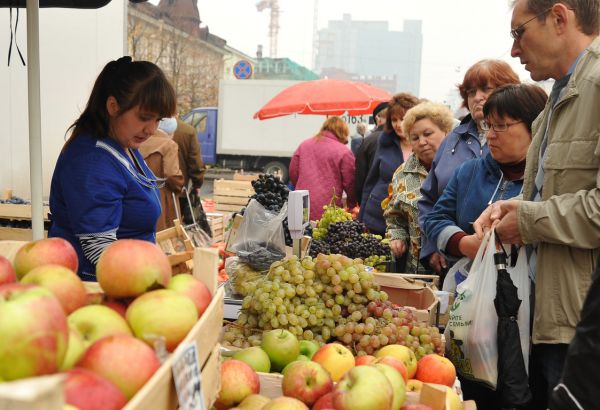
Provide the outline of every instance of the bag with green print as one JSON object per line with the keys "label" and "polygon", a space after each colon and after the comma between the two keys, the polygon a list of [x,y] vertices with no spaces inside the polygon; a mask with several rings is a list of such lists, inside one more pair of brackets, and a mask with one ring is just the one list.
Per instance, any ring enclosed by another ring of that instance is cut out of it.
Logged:
{"label": "bag with green print", "polygon": [[[486,233],[466,279],[457,286],[455,299],[450,311],[450,318],[445,330],[446,346],[446,355],[454,364],[459,374],[470,380],[483,383],[495,390],[498,374],[497,367],[498,353],[497,336],[498,318],[494,304],[496,293],[496,284],[498,275],[494,261],[496,246],[495,236],[493,230]],[[519,253],[514,266],[506,268],[518,290],[518,295],[521,302],[517,318],[526,368],[529,354],[529,299],[530,285],[528,273],[527,258],[524,247]]]}

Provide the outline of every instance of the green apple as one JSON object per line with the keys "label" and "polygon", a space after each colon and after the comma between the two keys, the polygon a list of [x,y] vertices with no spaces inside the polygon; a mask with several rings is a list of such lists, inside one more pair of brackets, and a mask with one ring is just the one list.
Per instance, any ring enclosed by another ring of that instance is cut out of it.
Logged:
{"label": "green apple", "polygon": [[404,402],[406,398],[406,386],[403,378],[400,372],[393,367],[386,364],[378,363],[373,365],[376,368],[386,376],[392,387],[393,395],[393,402],[391,410],[399,410]]}
{"label": "green apple", "polygon": [[299,343],[301,356],[302,354],[310,359],[311,359],[320,347],[317,342],[308,340],[301,340]]}
{"label": "green apple", "polygon": [[76,329],[83,338],[85,347],[87,348],[96,341],[106,336],[113,335],[133,335],[125,319],[112,309],[106,306],[100,305],[89,305],[80,308],[71,313],[68,317],[68,323],[70,328]]}
{"label": "green apple", "polygon": [[246,363],[256,371],[259,372],[269,373],[270,371],[271,365],[269,357],[265,351],[258,346],[254,346],[236,352],[232,358],[238,360],[242,361]]}
{"label": "green apple", "polygon": [[261,410],[263,406],[271,400],[271,399],[265,396],[258,394],[252,394],[246,397],[237,407],[240,409],[249,410]]}
{"label": "green apple", "polygon": [[59,368],[59,370],[64,371],[68,370],[75,366],[75,365],[83,355],[87,347],[84,339],[80,332],[74,327],[70,325],[69,330],[69,335],[68,340],[67,351],[62,363]]}
{"label": "green apple", "polygon": [[343,410],[361,410],[365,409],[374,410],[390,410],[393,402],[393,393],[392,386],[384,374],[373,366],[357,366],[347,372],[334,389],[333,398],[334,409]]}
{"label": "green apple", "polygon": [[261,345],[262,349],[266,352],[270,359],[273,370],[280,371],[289,363],[295,360],[300,353],[299,343],[295,335],[287,330],[281,329],[275,329],[263,333],[263,337]]}

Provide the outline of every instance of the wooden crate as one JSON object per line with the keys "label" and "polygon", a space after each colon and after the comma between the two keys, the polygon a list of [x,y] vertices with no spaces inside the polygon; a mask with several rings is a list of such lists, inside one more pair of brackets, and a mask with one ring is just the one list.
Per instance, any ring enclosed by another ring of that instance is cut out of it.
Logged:
{"label": "wooden crate", "polygon": [[[26,228],[1,227],[0,227],[0,241],[7,240],[28,241],[32,241],[33,236],[32,229]],[[48,232],[44,230],[44,237],[48,237]]]}
{"label": "wooden crate", "polygon": [[173,269],[173,273],[177,273],[192,272],[193,266],[194,246],[191,240],[183,228],[179,220],[174,220],[175,226],[156,233],[156,242],[167,256]]}
{"label": "wooden crate", "polygon": [[215,211],[221,211],[238,212],[247,204],[249,199],[255,192],[250,181],[240,181],[219,179],[214,181],[213,190],[213,198],[216,203]]}
{"label": "wooden crate", "polygon": [[225,213],[206,213],[207,219],[211,229],[212,233],[212,237],[214,242],[224,242],[225,218]]}
{"label": "wooden crate", "polygon": [[5,256],[3,257],[7,258],[12,264],[16,255],[16,254],[20,248],[28,242],[24,240],[0,240],[0,256]]}
{"label": "wooden crate", "polygon": [[[32,216],[31,213],[31,205],[27,204],[6,204],[2,203],[4,204],[0,204],[0,219],[30,220]],[[48,221],[49,206],[43,206],[43,214],[44,220]]]}
{"label": "wooden crate", "polygon": [[257,180],[259,176],[259,174],[251,173],[235,172],[233,176],[233,180],[236,181],[250,181]]}
{"label": "wooden crate", "polygon": [[417,320],[426,323],[431,326],[437,324],[437,320],[439,301],[432,288],[425,282],[418,280],[409,280],[397,274],[381,273],[373,273],[375,283],[379,284],[382,290],[386,291],[389,296],[389,300],[398,305],[411,308]]}
{"label": "wooden crate", "polygon": [[[213,295],[211,303],[180,345],[183,349],[191,343],[196,343],[198,355],[198,364],[201,369],[201,377],[205,408],[210,408],[216,400],[220,386],[220,348],[218,341],[222,325],[224,300],[224,288],[217,288],[218,251],[211,248],[194,249],[194,267],[193,275],[204,283]],[[13,382],[0,384],[0,409],[63,410],[62,375],[58,379],[52,381],[53,385],[49,389],[45,388],[44,378],[39,377]],[[171,368],[174,357],[177,353],[177,348],[174,355],[168,357],[152,377],[125,406],[124,410],[177,410],[179,406]],[[84,284],[91,299],[100,302],[102,298],[102,290],[98,283],[86,282]],[[18,395],[19,401],[15,401],[16,383],[26,383],[27,393],[25,397],[26,401]],[[21,244],[0,242],[0,250],[7,250]],[[35,401],[31,401],[33,396]]]}

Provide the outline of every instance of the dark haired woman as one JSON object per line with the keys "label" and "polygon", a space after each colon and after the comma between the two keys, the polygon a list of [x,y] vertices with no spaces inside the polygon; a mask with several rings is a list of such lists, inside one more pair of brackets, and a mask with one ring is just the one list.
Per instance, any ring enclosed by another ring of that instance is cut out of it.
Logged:
{"label": "dark haired woman", "polygon": [[[419,224],[423,230],[424,220],[442,194],[457,167],[467,160],[483,157],[488,153],[488,147],[486,143],[486,133],[480,125],[484,118],[483,107],[487,99],[495,88],[508,84],[516,84],[520,82],[518,76],[506,62],[498,60],[481,60],[469,68],[465,74],[463,81],[458,87],[464,106],[469,110],[469,114],[461,122],[447,137],[440,146],[433,161],[431,169],[421,188],[422,197],[418,203],[419,215]],[[439,273],[448,267],[446,260],[441,254],[435,251],[435,244],[431,238],[423,236],[422,241],[421,258],[430,268]]]}
{"label": "dark haired woman", "polygon": [[106,64],[96,80],[85,110],[70,128],[72,132],[58,159],[52,179],[50,194],[50,206],[52,217],[52,225],[48,236],[65,238],[75,247],[79,258],[79,275],[83,280],[96,281],[95,266],[102,251],[115,240],[125,238],[155,241],[156,223],[161,211],[157,179],[147,166],[137,148],[155,132],[162,117],[172,117],[176,110],[176,102],[174,90],[160,69],[150,62],[133,62],[129,56]]}
{"label": "dark haired woman", "polygon": [[400,93],[393,96],[388,106],[384,131],[379,137],[377,144],[377,148],[374,159],[364,184],[361,201],[359,220],[363,222],[371,233],[383,236],[386,231],[386,225],[381,204],[388,195],[388,187],[396,170],[408,157],[412,151],[412,147],[408,137],[403,135],[402,128],[402,121],[406,112],[411,108],[417,105],[420,101],[414,96],[407,93]]}
{"label": "dark haired woman", "polygon": [[[434,240],[440,253],[451,259],[456,259],[465,256],[473,260],[481,243],[474,233],[472,223],[489,204],[501,199],[508,199],[519,195],[522,189],[526,155],[532,139],[531,130],[532,123],[543,109],[547,99],[545,91],[536,85],[526,84],[506,85],[495,90],[488,98],[483,110],[485,120],[482,124],[487,131],[488,154],[481,158],[467,161],[458,168],[431,212],[426,215],[424,226],[426,235]],[[499,409],[502,405],[495,392],[482,385],[461,377],[461,383],[465,399],[475,399],[478,408],[487,409]]]}

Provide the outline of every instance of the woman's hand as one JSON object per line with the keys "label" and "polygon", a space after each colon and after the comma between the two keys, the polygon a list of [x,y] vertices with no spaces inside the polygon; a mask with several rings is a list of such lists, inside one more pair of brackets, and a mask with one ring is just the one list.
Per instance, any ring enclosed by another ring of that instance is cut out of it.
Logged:
{"label": "woman's hand", "polygon": [[396,240],[392,240],[390,243],[390,247],[393,254],[397,257],[401,257],[406,251],[406,245],[405,241],[397,239]]}
{"label": "woman's hand", "polygon": [[477,237],[476,233],[472,235],[467,235],[460,239],[458,246],[461,253],[467,257],[472,260],[474,259],[481,244],[481,240]]}
{"label": "woman's hand", "polygon": [[444,256],[437,252],[435,252],[430,256],[429,261],[429,265],[435,272],[439,274],[442,270],[447,268],[447,263],[444,257]]}

